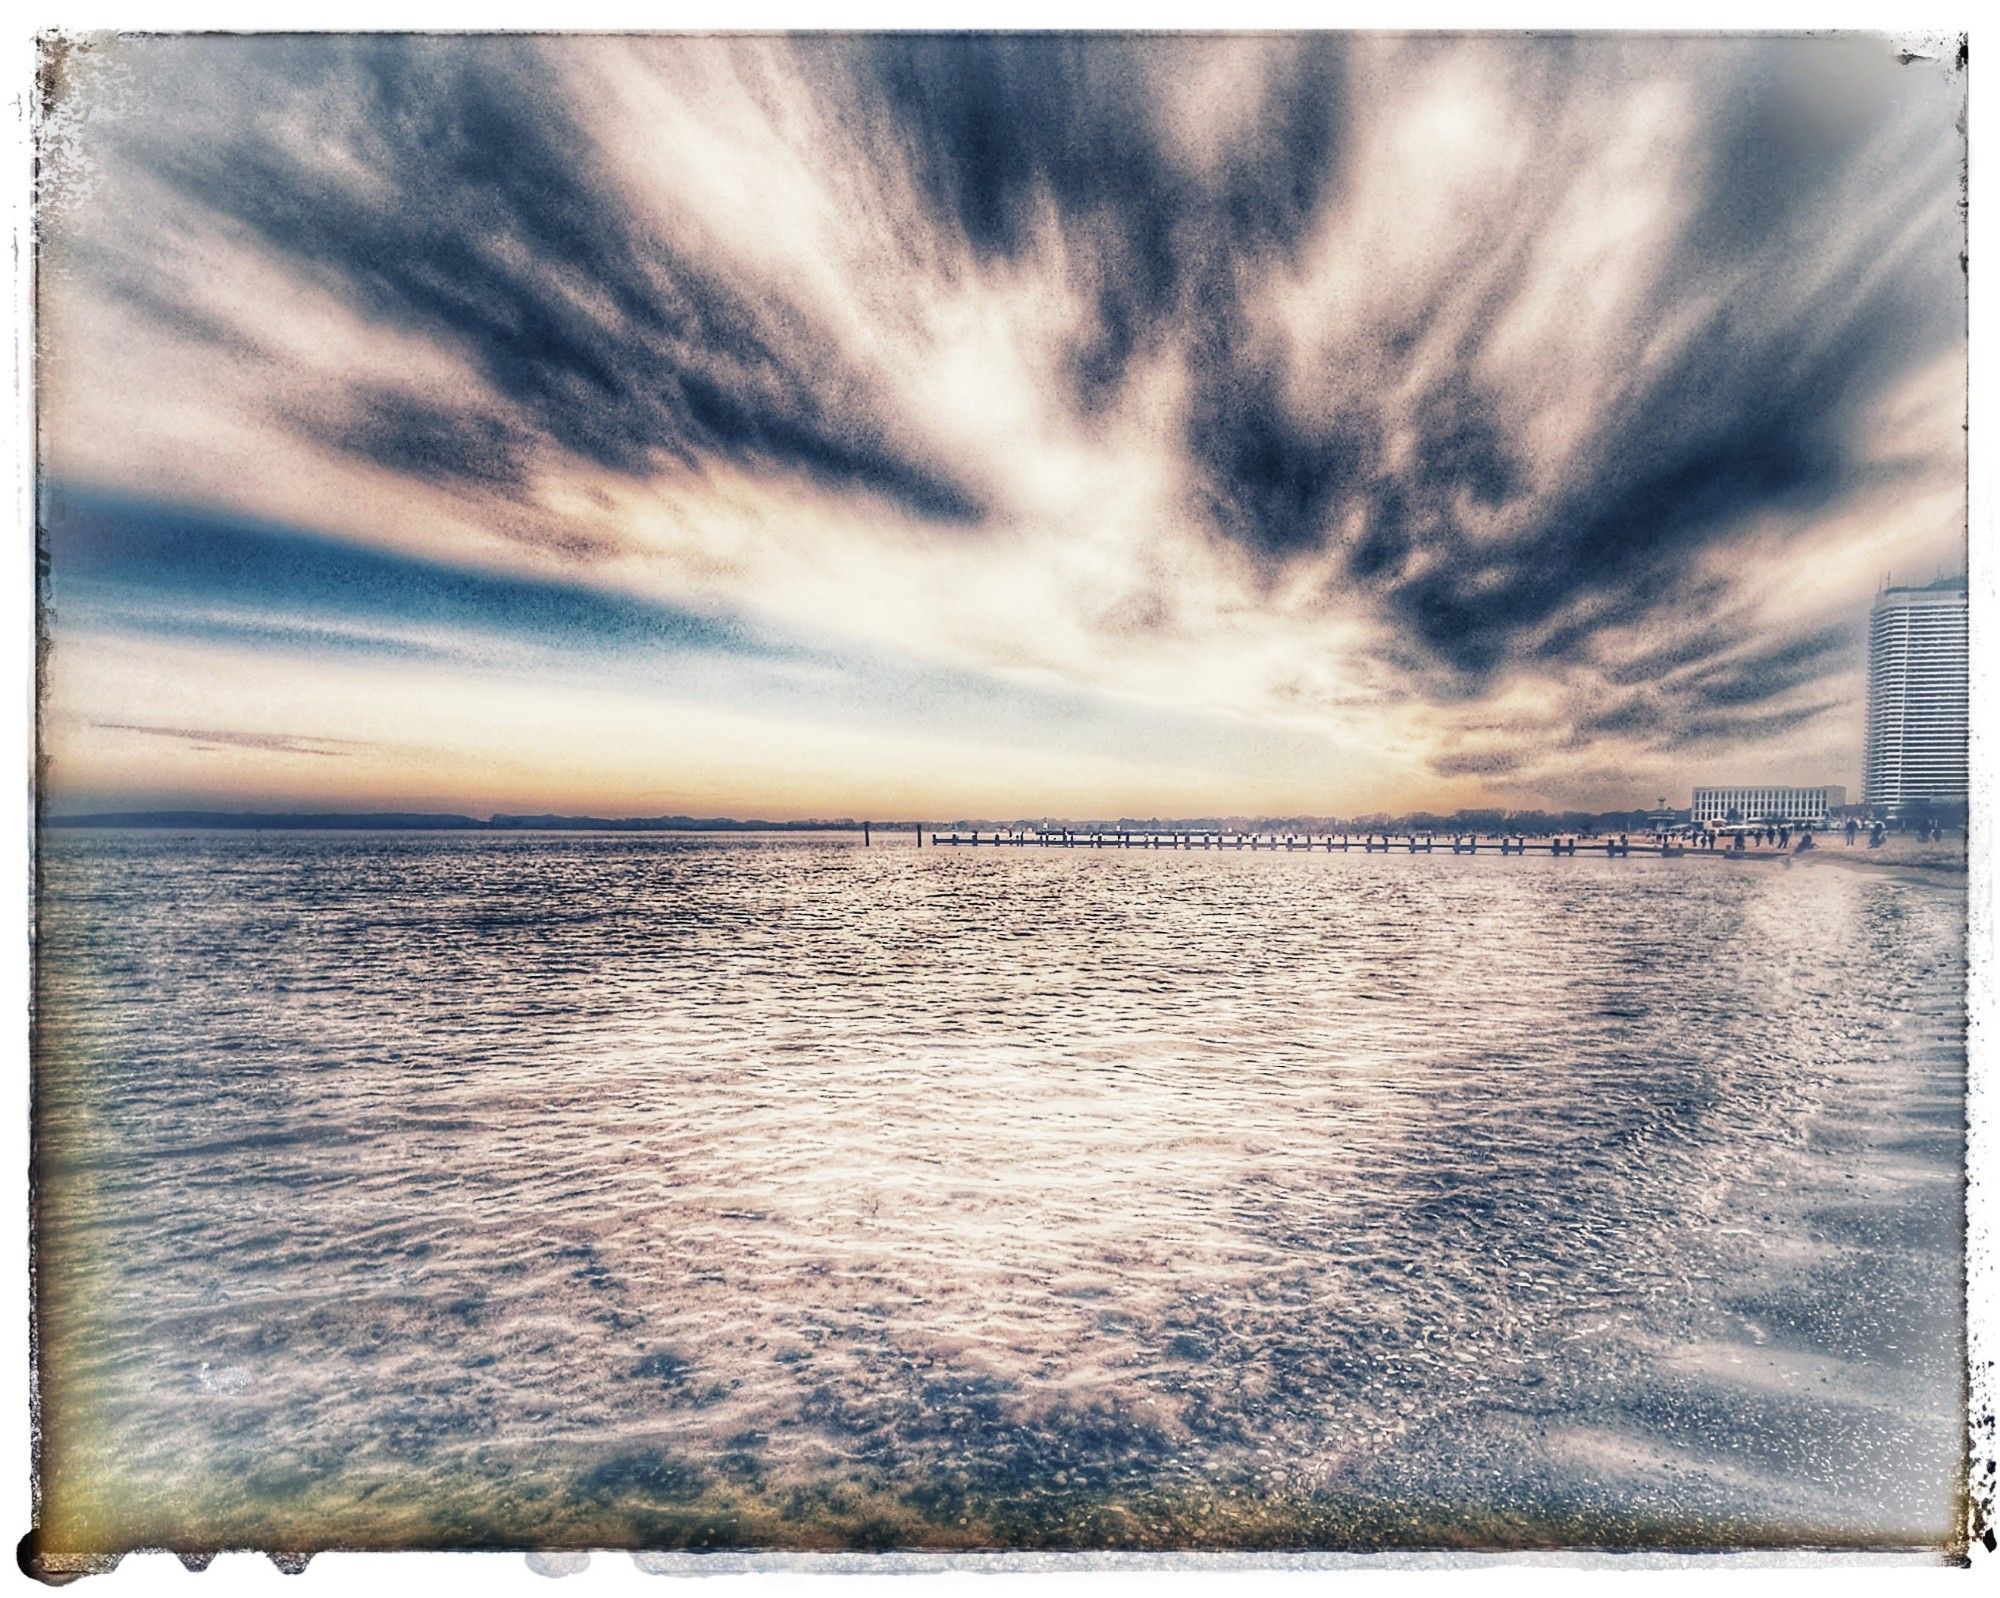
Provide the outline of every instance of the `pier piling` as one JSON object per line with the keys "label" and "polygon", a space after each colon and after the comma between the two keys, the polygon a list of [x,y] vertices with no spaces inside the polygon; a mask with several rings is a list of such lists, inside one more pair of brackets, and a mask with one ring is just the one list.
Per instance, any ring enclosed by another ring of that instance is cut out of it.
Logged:
{"label": "pier piling", "polygon": [[[1358,845],[1349,834],[1232,832],[1227,830],[1025,828],[1015,827],[986,832],[975,828],[932,831],[931,843],[938,846],[1010,846],[1226,850],[1346,853]],[[1550,857],[1575,857],[1584,840],[1572,834],[1532,839],[1519,833],[1487,837],[1459,834],[1445,840],[1452,855],[1496,852],[1503,856],[1546,855]],[[1675,835],[1643,836],[1635,841],[1629,833],[1589,839],[1587,853],[1609,859],[1640,857],[1679,858],[1688,853],[1688,843]],[[1438,839],[1434,834],[1365,833],[1357,842],[1363,853],[1430,854],[1437,851]],[[1740,834],[1722,846],[1731,854],[1750,854]],[[871,842],[872,822],[862,823],[864,846]],[[923,824],[916,825],[916,847],[924,847]],[[1715,853],[1721,840],[1705,846]]]}

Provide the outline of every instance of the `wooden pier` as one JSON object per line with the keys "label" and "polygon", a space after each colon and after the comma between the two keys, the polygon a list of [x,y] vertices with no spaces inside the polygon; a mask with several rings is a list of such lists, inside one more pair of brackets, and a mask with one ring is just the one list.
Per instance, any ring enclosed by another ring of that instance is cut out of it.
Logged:
{"label": "wooden pier", "polygon": [[[1683,842],[1625,835],[1588,838],[1567,835],[1547,837],[1474,835],[1255,833],[1223,831],[1149,831],[1051,828],[992,831],[932,830],[929,842],[939,847],[994,847],[1308,852],[1423,853],[1624,857],[1635,855],[1672,858],[1691,851]],[[1723,854],[1746,852],[1717,849],[1694,852]]]}

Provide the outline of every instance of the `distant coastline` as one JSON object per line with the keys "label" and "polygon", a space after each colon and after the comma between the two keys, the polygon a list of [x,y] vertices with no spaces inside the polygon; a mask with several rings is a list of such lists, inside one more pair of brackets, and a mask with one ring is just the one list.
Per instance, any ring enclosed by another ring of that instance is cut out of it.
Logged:
{"label": "distant coastline", "polygon": [[167,829],[183,830],[328,831],[712,833],[861,833],[865,827],[886,835],[974,830],[988,832],[1045,828],[1113,831],[1341,834],[1522,836],[1579,835],[1587,838],[1647,833],[1646,816],[1638,812],[1461,810],[1448,816],[1427,812],[1354,816],[1228,816],[1076,819],[1063,817],[878,819],[842,817],[783,820],[681,814],[631,817],[499,812],[485,818],[461,813],[402,811],[256,811],[161,809],[42,814],[40,826],[66,830]]}
{"label": "distant coastline", "polygon": [[[235,830],[516,831],[731,832],[779,832],[862,831],[863,821],[847,819],[792,821],[680,816],[610,818],[548,814],[496,814],[487,819],[452,813],[410,812],[252,812],[164,810],[107,812],[43,816],[42,826],[69,829],[161,828]],[[868,822],[878,831],[914,830],[918,822]]]}

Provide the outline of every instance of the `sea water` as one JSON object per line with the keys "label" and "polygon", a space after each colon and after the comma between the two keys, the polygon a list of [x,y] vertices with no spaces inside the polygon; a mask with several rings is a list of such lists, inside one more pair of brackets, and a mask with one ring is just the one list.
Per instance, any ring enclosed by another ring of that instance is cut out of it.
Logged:
{"label": "sea water", "polygon": [[55,833],[42,848],[35,1089],[42,1516],[46,1546],[1300,1547],[1935,1543],[1954,1534],[1963,1482],[1964,880],[1821,863],[911,848],[909,838],[237,833]]}

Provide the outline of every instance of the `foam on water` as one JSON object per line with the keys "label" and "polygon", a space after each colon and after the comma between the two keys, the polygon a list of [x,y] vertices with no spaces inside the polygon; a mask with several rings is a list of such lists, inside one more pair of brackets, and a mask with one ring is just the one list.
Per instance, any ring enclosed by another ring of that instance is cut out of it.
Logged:
{"label": "foam on water", "polygon": [[1555,1541],[1935,1543],[1954,1533],[1961,1465],[1962,888],[1876,873],[1688,861],[868,849],[844,840],[553,836],[53,835],[45,846],[37,1065],[46,1523],[53,1547],[460,1544],[1230,1546]]}

